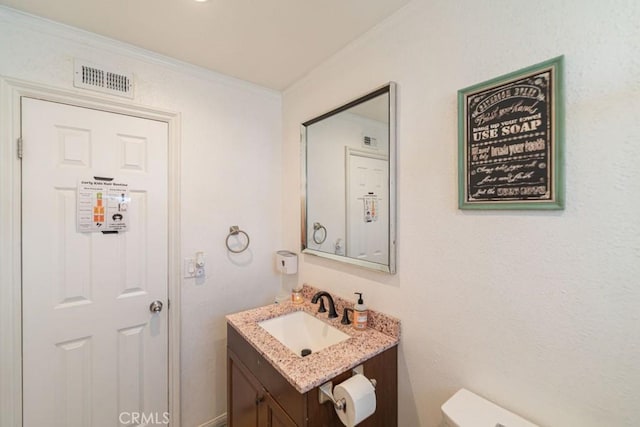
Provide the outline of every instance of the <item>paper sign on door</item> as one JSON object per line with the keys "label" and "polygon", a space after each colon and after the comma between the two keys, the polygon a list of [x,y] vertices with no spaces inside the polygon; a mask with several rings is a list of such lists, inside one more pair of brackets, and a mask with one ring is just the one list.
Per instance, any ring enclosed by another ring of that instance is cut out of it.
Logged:
{"label": "paper sign on door", "polygon": [[378,200],[377,196],[373,193],[369,193],[363,196],[364,202],[364,222],[369,223],[378,220]]}
{"label": "paper sign on door", "polygon": [[127,231],[129,219],[128,214],[130,199],[129,195],[128,184],[110,180],[102,180],[88,179],[78,181],[77,192],[77,232],[117,231]]}

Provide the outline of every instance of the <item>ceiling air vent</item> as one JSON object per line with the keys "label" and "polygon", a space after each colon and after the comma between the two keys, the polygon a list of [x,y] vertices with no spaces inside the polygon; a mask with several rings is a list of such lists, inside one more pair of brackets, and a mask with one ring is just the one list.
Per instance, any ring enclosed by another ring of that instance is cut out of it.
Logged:
{"label": "ceiling air vent", "polygon": [[132,73],[122,73],[109,70],[105,67],[99,66],[76,60],[75,63],[74,86],[80,88],[92,90],[123,97],[133,98],[133,78]]}

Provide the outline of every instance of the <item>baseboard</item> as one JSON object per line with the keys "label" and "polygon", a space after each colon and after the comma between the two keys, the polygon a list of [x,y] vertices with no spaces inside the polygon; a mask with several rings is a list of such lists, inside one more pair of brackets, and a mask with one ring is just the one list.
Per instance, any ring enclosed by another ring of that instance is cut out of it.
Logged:
{"label": "baseboard", "polygon": [[200,425],[200,426],[197,427],[226,427],[227,423],[227,414],[225,413],[221,415]]}

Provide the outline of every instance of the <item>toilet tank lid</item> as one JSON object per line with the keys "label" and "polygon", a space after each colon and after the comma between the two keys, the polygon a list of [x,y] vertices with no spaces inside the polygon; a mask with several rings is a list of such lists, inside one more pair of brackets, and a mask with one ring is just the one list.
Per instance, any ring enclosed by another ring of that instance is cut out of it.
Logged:
{"label": "toilet tank lid", "polygon": [[442,405],[441,410],[449,422],[456,426],[463,427],[494,427],[498,426],[511,427],[538,427],[538,426],[507,410],[465,389],[461,389]]}

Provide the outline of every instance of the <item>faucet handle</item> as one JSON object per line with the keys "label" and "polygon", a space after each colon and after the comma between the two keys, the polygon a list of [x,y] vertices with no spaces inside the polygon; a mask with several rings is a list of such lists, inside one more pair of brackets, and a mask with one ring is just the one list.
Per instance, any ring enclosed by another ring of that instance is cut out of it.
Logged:
{"label": "faucet handle", "polygon": [[343,316],[341,320],[341,324],[346,325],[348,325],[352,323],[348,316],[348,314],[349,310],[352,314],[353,317],[353,309],[351,308],[344,308],[343,312]]}
{"label": "faucet handle", "polygon": [[319,306],[318,311],[319,313],[323,313],[327,311],[327,310],[324,304],[324,300],[325,299],[321,298],[319,300]]}

